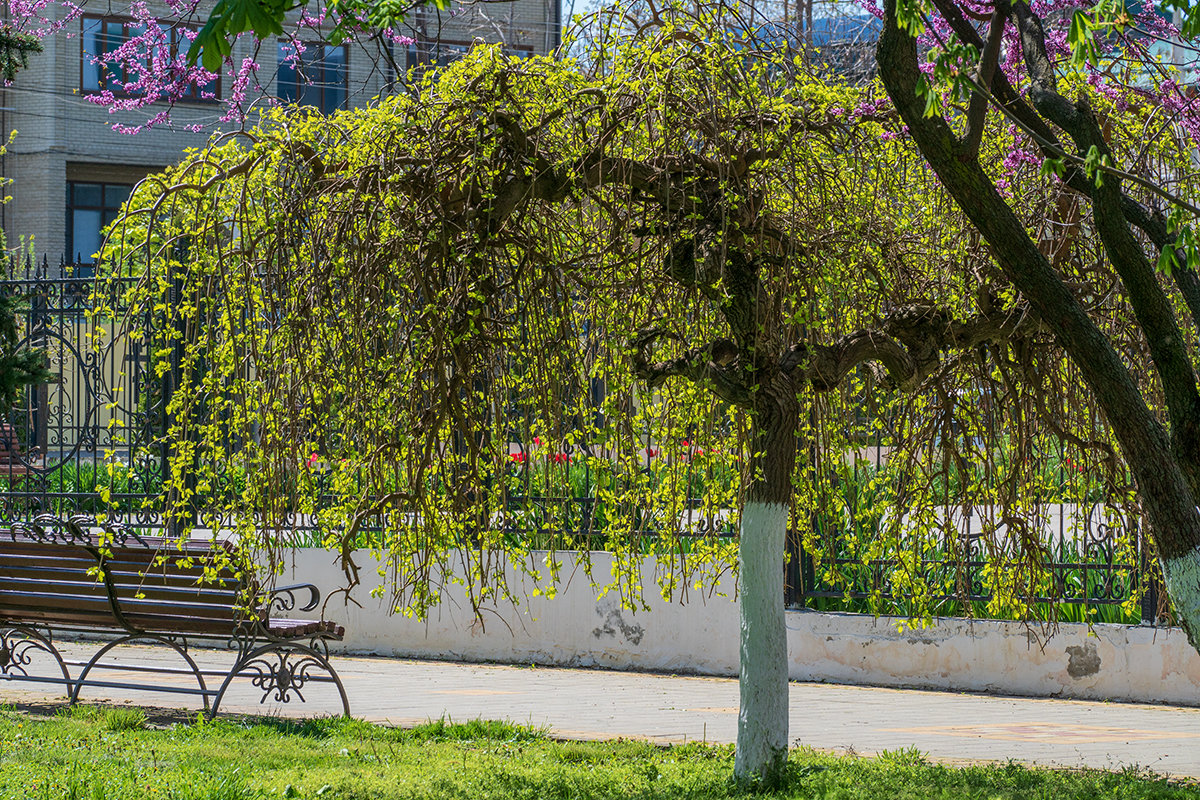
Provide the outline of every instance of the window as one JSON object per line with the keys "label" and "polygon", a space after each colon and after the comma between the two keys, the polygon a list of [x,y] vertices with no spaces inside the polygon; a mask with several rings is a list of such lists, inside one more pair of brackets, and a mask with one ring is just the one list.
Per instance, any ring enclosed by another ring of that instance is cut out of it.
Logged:
{"label": "window", "polygon": [[[85,94],[107,90],[121,96],[130,96],[126,84],[137,79],[137,70],[96,60],[116,51],[124,42],[146,30],[140,23],[125,18],[84,15],[82,19],[81,44],[81,89]],[[215,78],[201,86],[193,82],[184,88],[179,99],[186,102],[213,102],[220,98],[220,78]],[[177,61],[191,44],[182,27],[161,25],[165,42],[170,46],[170,58]]]}
{"label": "window", "polygon": [[279,47],[278,94],[280,100],[314,107],[322,113],[327,114],[347,107],[348,91],[348,49],[343,45],[303,44],[303,52],[297,56],[295,43],[281,42]]}
{"label": "window", "polygon": [[133,186],[129,184],[73,181],[67,181],[66,245],[68,261],[86,264],[95,264],[94,254],[99,251],[103,240],[101,230],[116,218],[122,206],[131,193]]}
{"label": "window", "polygon": [[408,67],[429,67],[433,66],[444,67],[468,53],[472,44],[440,41],[415,44],[408,46]]}
{"label": "window", "polygon": [[[415,68],[444,67],[468,53],[472,49],[473,43],[445,41],[425,41],[407,46],[407,64],[410,69]],[[501,49],[505,55],[527,58],[533,55],[533,48],[526,46],[514,46],[506,45]]]}

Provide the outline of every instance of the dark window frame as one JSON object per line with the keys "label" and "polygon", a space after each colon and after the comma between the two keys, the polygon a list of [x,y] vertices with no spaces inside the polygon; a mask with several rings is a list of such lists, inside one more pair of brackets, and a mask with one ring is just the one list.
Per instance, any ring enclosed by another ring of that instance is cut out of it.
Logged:
{"label": "dark window frame", "polygon": [[[123,89],[107,89],[105,85],[110,68],[102,62],[93,64],[90,59],[101,54],[90,54],[85,51],[89,22],[98,23],[101,29],[100,36],[104,39],[103,53],[111,52],[130,38],[132,31],[139,27],[137,21],[130,17],[118,15],[82,14],[80,18],[80,68],[79,83],[81,95],[95,95],[107,90],[113,92],[114,96],[125,98],[136,95]],[[222,79],[219,75],[203,87],[192,82],[184,95],[172,101],[178,103],[210,105],[220,103],[222,91]],[[172,59],[177,58],[180,52],[190,46],[190,42],[183,34],[183,30],[198,32],[200,28],[193,26],[173,25],[168,27],[170,39],[170,54]],[[122,37],[110,45],[107,27],[110,23],[120,24],[122,28]],[[98,86],[88,86],[86,82],[86,71],[90,65],[99,70]],[[122,84],[128,83],[129,75],[122,75],[119,79]],[[211,98],[202,96],[209,92],[213,93]],[[167,97],[154,102],[168,102]]]}
{"label": "dark window frame", "polygon": [[[296,80],[285,82],[283,76],[285,67],[282,49],[286,46],[294,47],[297,42],[281,39],[277,51],[276,95],[282,102],[293,102],[303,106],[316,108],[322,115],[350,108],[350,50],[347,44],[332,44],[321,41],[300,41],[305,49],[296,66],[287,66]],[[341,72],[341,84],[337,85],[327,80],[328,58],[326,54],[331,47],[342,51]],[[337,104],[327,103],[327,93],[332,91],[341,92],[341,102]],[[320,48],[322,53],[319,60],[306,60],[306,56],[316,48]],[[318,103],[310,102],[311,98],[306,96],[315,92],[318,96]],[[294,91],[292,97],[285,96],[284,85]],[[300,81],[301,76],[307,78],[305,82]]]}
{"label": "dark window frame", "polygon": [[[67,180],[66,185],[66,214],[65,239],[67,262],[92,265],[99,259],[94,259],[91,254],[75,252],[76,244],[74,240],[76,211],[91,211],[100,213],[101,230],[113,220],[104,220],[110,211],[114,219],[136,184],[101,180],[88,180]],[[99,186],[100,205],[80,203],[76,201],[76,185],[84,185]],[[108,204],[106,200],[108,187],[127,189],[125,197],[119,204]]]}

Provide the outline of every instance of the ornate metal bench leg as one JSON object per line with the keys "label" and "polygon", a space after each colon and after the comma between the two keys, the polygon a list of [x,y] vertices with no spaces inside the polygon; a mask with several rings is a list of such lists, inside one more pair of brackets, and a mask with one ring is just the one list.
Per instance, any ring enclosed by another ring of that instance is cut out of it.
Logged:
{"label": "ornate metal bench leg", "polygon": [[119,638],[107,643],[90,659],[74,682],[74,687],[69,701],[72,705],[77,703],[80,690],[85,685],[87,676],[90,672],[108,652],[118,646],[135,641],[149,641],[165,645],[171,648],[184,659],[197,681],[200,688],[205,710],[209,709],[208,689],[202,673],[199,667],[187,651],[176,642],[169,638],[150,634],[132,634]]}
{"label": "ornate metal bench leg", "polygon": [[251,683],[263,692],[260,704],[271,698],[278,702],[289,703],[293,694],[306,703],[302,690],[311,678],[313,669],[326,672],[338,690],[343,708],[343,716],[350,717],[349,701],[340,677],[330,663],[323,642],[315,642],[311,645],[290,642],[273,642],[242,652],[217,693],[208,716],[212,719],[216,715],[227,691],[234,678],[243,673],[251,673]]}
{"label": "ornate metal bench leg", "polygon": [[50,654],[56,661],[62,673],[66,692],[69,698],[73,693],[72,680],[65,662],[48,635],[44,635],[29,626],[11,625],[0,629],[0,677],[17,674],[28,677],[27,667],[31,664],[30,650],[39,650]]}

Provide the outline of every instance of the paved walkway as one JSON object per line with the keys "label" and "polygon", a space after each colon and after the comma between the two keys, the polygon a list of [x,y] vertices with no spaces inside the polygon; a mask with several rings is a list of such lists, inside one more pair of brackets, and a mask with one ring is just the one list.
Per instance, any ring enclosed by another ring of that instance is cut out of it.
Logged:
{"label": "paved walkway", "polygon": [[[790,695],[792,743],[865,754],[914,746],[937,760],[1013,760],[1031,763],[1108,768],[1136,765],[1162,773],[1200,777],[1200,709],[1108,703],[1014,698],[803,683],[792,683]],[[733,742],[736,730],[738,695],[736,680],[591,670],[480,665],[367,657],[336,657],[335,665],[343,677],[355,717],[406,726],[445,716],[462,721],[476,718],[503,719],[546,726],[556,735],[572,738],[644,738],[661,742]],[[310,685],[306,690],[307,703],[265,708],[268,713],[308,716],[340,712],[335,689],[329,685]],[[198,699],[111,689],[90,689],[83,697],[199,709]],[[43,701],[60,693],[54,686],[0,681],[0,702]],[[221,713],[265,713],[258,694],[247,680],[231,692]],[[163,648],[127,647],[122,661],[170,661],[172,654]],[[228,652],[197,650],[192,653],[203,666],[228,662]],[[66,658],[82,658],[94,647],[63,644]]]}

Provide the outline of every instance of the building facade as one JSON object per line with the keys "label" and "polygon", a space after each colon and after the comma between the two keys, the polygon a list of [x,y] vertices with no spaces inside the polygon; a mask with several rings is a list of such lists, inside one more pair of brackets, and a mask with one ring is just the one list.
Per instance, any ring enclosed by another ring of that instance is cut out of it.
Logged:
{"label": "building facade", "polygon": [[[178,161],[186,149],[204,147],[216,135],[238,127],[223,119],[227,78],[195,89],[171,107],[171,123],[128,134],[120,126],[137,127],[168,107],[157,103],[138,110],[114,113],[93,101],[101,91],[122,85],[124,76],[110,74],[94,57],[113,50],[136,31],[133,20],[111,12],[112,5],[88,2],[62,33],[45,40],[45,51],[35,54],[11,86],[0,88],[0,141],[12,141],[0,161],[0,175],[12,181],[5,190],[12,200],[0,206],[0,219],[10,250],[22,244],[39,254],[83,264],[91,263],[100,247],[103,226],[112,221],[137,181]],[[447,64],[468,50],[474,41],[501,42],[513,54],[542,54],[554,51],[560,42],[561,21],[558,0],[516,0],[414,10],[403,32],[414,40],[413,44],[391,44],[377,38],[337,45],[305,40],[301,54],[291,42],[264,43],[238,42],[234,50],[234,63],[251,56],[259,66],[253,102],[257,108],[281,101],[313,106],[326,113],[367,103],[398,88],[415,69]],[[172,43],[187,43],[172,32]]]}

